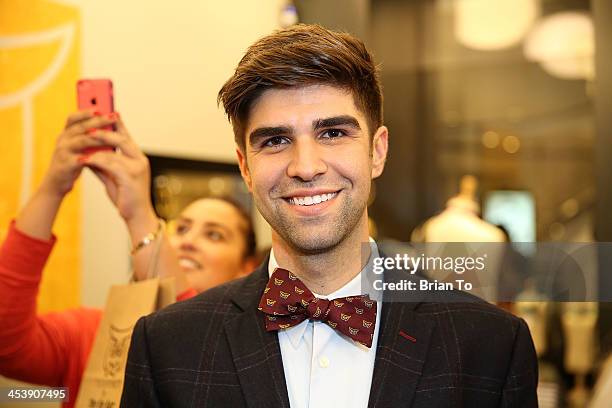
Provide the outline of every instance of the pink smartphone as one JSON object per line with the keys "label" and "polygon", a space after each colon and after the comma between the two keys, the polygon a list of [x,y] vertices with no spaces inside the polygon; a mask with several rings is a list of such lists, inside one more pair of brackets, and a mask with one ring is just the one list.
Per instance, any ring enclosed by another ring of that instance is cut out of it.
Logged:
{"label": "pink smartphone", "polygon": [[[114,112],[114,108],[113,85],[111,79],[82,79],[77,82],[77,90],[78,110],[92,109],[104,115]],[[88,148],[83,151],[84,154],[90,154],[102,150],[113,150],[113,146],[103,146],[99,147]],[[105,130],[115,130],[114,125],[102,128]]]}

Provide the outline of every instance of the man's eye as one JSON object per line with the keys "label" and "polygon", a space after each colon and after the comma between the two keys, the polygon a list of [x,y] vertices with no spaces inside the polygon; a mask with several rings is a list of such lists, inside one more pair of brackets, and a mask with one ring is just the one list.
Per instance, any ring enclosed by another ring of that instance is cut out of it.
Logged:
{"label": "man's eye", "polygon": [[275,136],[265,141],[262,146],[265,147],[273,147],[288,143],[288,140],[283,136]]}
{"label": "man's eye", "polygon": [[330,129],[325,131],[322,135],[323,138],[330,139],[336,138],[340,137],[345,136],[345,132],[343,130],[337,129]]}

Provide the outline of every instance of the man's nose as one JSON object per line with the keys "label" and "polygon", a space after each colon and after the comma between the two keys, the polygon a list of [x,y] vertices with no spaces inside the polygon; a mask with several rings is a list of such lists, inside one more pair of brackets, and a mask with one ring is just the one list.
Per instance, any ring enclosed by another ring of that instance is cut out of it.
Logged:
{"label": "man's nose", "polygon": [[311,181],[318,175],[327,172],[327,165],[322,156],[321,146],[310,136],[296,137],[292,149],[292,154],[291,161],[287,169],[287,175],[292,178],[298,178],[304,181]]}

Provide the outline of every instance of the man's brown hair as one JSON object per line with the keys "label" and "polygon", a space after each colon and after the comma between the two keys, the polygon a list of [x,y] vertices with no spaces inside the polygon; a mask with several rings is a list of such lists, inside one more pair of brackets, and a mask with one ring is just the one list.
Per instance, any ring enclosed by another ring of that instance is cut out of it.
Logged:
{"label": "man's brown hair", "polygon": [[277,88],[289,88],[320,84],[332,85],[352,92],[356,105],[366,116],[371,136],[378,127],[382,125],[382,95],[377,68],[363,42],[349,34],[329,30],[319,25],[310,25],[300,24],[276,32],[260,39],[251,46],[239,63],[233,76],[223,85],[218,95],[218,103],[222,103],[232,125],[236,142],[241,150],[245,151],[246,136],[244,132],[250,109],[255,101],[265,90]]}

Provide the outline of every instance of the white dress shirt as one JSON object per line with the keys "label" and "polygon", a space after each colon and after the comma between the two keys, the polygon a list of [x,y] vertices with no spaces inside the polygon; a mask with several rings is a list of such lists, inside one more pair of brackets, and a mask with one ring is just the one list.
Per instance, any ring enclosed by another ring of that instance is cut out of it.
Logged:
{"label": "white dress shirt", "polygon": [[[339,333],[324,322],[306,320],[295,326],[278,332],[280,346],[289,399],[291,408],[320,408],[367,407],[373,374],[380,323],[381,303],[377,301],[377,315],[372,347],[368,348]],[[343,287],[327,296],[314,295],[320,298],[328,299],[358,295],[362,294],[360,273]],[[278,267],[273,251],[271,251],[268,269],[270,275]],[[378,256],[377,245],[371,240],[372,252],[366,268],[371,267],[373,257]]]}

